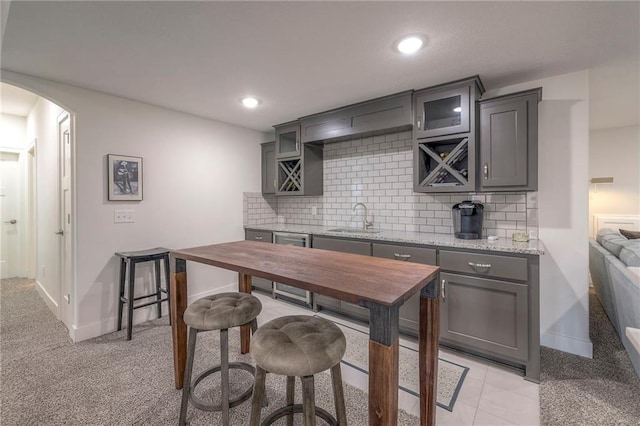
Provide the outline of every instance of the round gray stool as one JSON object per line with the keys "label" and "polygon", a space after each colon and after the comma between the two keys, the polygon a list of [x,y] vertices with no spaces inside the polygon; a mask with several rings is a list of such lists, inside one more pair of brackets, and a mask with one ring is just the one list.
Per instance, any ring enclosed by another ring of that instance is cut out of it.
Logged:
{"label": "round gray stool", "polygon": [[[346,425],[346,413],[342,383],[340,362],[346,350],[346,339],[340,329],[332,322],[321,318],[309,316],[287,316],[272,320],[260,327],[254,335],[251,344],[251,353],[256,363],[256,370],[252,404],[251,426],[258,426],[265,393],[265,378],[267,372],[287,376],[286,406],[278,409],[269,415],[261,424],[269,425],[281,417],[287,416],[287,426],[293,425],[293,413],[303,413],[305,426],[315,425],[316,415],[331,425]],[[331,368],[335,408],[337,420],[327,411],[315,406],[314,375]],[[301,377],[303,396],[303,404],[294,404],[295,377]]]}
{"label": "round gray stool", "polygon": [[[239,362],[228,363],[228,329],[234,327],[250,324],[253,333],[257,327],[257,322],[256,318],[262,310],[261,302],[254,296],[244,293],[221,293],[202,298],[190,305],[185,311],[183,317],[184,321],[189,327],[189,338],[187,350],[187,361],[184,376],[181,408],[179,424],[185,426],[188,405],[190,400],[192,405],[199,409],[207,411],[222,411],[222,421],[224,425],[229,425],[229,409],[240,404],[248,399],[252,393],[252,387],[231,401],[229,397],[229,369],[241,369],[249,372],[255,376],[255,368],[250,364]],[[197,334],[198,332],[220,330],[220,348],[221,360],[220,365],[207,370],[198,376],[192,383],[191,379]],[[195,387],[205,378],[219,371],[221,372],[221,404],[206,403],[194,394]]]}

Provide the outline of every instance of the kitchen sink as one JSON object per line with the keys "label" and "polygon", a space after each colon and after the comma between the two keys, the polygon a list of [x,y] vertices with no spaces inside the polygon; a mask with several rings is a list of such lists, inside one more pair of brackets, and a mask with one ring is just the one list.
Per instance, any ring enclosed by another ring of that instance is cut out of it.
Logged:
{"label": "kitchen sink", "polygon": [[329,232],[342,233],[359,234],[375,234],[381,232],[380,230],[365,229],[353,228],[337,228],[335,229],[330,229],[326,231]]}

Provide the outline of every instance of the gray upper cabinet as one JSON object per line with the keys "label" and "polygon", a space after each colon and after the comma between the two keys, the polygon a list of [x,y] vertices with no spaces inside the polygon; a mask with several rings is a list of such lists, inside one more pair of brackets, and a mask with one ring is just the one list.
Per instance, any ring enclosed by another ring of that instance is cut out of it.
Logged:
{"label": "gray upper cabinet", "polygon": [[262,194],[275,194],[276,190],[276,170],[275,147],[275,142],[261,143],[262,185]]}
{"label": "gray upper cabinet", "polygon": [[300,156],[301,152],[300,145],[300,123],[297,121],[274,126],[276,140],[275,142],[276,158],[280,159]]}
{"label": "gray upper cabinet", "polygon": [[537,191],[538,144],[537,139],[538,103],[541,99],[541,88],[481,101],[479,105],[480,114],[479,173],[479,189],[483,191]]}
{"label": "gray upper cabinet", "polygon": [[484,88],[478,76],[418,91],[413,95],[415,116],[413,153],[414,161],[414,192],[433,192],[440,193],[474,191],[476,187],[476,126],[477,118],[475,104],[480,95],[484,92]]}
{"label": "gray upper cabinet", "polygon": [[414,129],[414,138],[423,138],[471,132],[475,114],[475,102],[479,95],[484,92],[484,88],[478,76],[469,78],[417,91],[413,95],[416,117]]}
{"label": "gray upper cabinet", "polygon": [[301,118],[301,139],[303,143],[314,142],[327,142],[337,138],[346,138],[361,135],[398,131],[411,128],[412,122],[412,107],[411,100],[412,90],[337,109]]}
{"label": "gray upper cabinet", "polygon": [[304,145],[299,156],[291,158],[276,159],[276,196],[288,195],[293,196],[303,196],[322,195],[323,191],[323,147],[315,145]]}
{"label": "gray upper cabinet", "polygon": [[[275,126],[276,131],[275,152],[275,194],[279,196],[284,195],[296,195],[301,196],[322,195],[323,189],[323,147],[318,145],[302,145],[300,141],[300,125],[298,121]],[[263,170],[263,175],[267,173]],[[263,180],[263,189],[265,184]]]}

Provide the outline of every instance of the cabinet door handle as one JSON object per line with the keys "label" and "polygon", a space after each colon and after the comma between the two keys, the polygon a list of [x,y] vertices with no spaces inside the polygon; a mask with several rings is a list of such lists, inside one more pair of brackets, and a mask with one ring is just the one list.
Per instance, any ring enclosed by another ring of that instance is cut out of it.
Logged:
{"label": "cabinet door handle", "polygon": [[489,269],[493,266],[490,264],[485,264],[470,262],[468,262],[468,265],[473,268],[488,269]]}
{"label": "cabinet door handle", "polygon": [[483,173],[485,181],[489,176],[489,167],[488,163],[485,163],[483,167]]}
{"label": "cabinet door handle", "polygon": [[273,184],[275,190],[277,190],[278,189],[277,184],[277,179],[274,179]]}
{"label": "cabinet door handle", "polygon": [[263,240],[263,237],[261,236],[255,236],[254,238],[255,240],[259,240],[259,241]]}
{"label": "cabinet door handle", "polygon": [[394,253],[394,258],[397,260],[407,261],[408,260],[412,257],[411,256],[410,254],[402,254]]}
{"label": "cabinet door handle", "polygon": [[447,280],[443,279],[441,281],[441,291],[442,299],[445,300],[446,300],[446,295],[445,291],[446,285],[446,281]]}
{"label": "cabinet door handle", "polygon": [[417,128],[421,130],[421,121],[418,117],[417,124]]}
{"label": "cabinet door handle", "polygon": [[298,140],[296,140],[296,152],[299,153],[300,151],[300,141]]}

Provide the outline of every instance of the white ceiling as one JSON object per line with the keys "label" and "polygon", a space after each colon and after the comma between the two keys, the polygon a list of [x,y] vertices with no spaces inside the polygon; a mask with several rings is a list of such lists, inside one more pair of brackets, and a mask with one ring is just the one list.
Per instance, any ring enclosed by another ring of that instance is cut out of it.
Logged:
{"label": "white ceiling", "polygon": [[[305,115],[413,88],[417,89],[478,74],[488,89],[640,57],[640,2],[216,2],[13,2],[10,7],[1,50],[2,68],[101,91],[267,132],[273,125]],[[428,45],[414,57],[402,57],[391,49],[398,37],[415,32],[428,37]],[[264,101],[256,110],[246,110],[239,104],[240,97],[251,94]]]}

